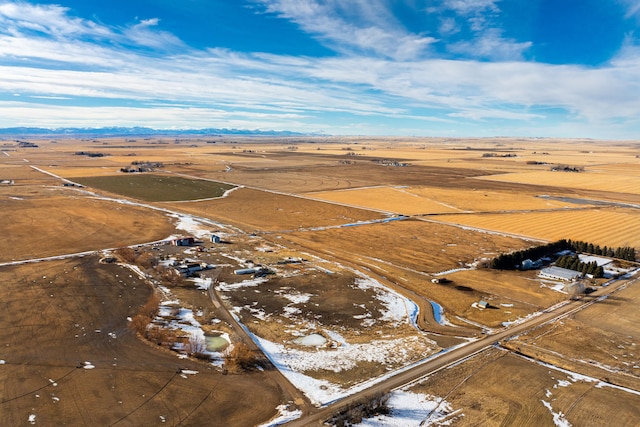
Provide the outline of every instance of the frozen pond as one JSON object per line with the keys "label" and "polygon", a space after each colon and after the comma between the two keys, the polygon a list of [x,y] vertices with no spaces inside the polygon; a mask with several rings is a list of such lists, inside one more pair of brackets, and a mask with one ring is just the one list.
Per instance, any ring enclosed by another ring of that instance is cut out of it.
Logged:
{"label": "frozen pond", "polygon": [[325,337],[319,334],[311,334],[306,336],[297,338],[293,340],[294,343],[305,346],[313,346],[318,347],[326,344],[327,340]]}
{"label": "frozen pond", "polygon": [[205,334],[205,340],[206,350],[212,352],[221,352],[229,346],[229,340],[225,337],[223,333],[215,333],[211,333]]}
{"label": "frozen pond", "polygon": [[433,308],[434,319],[438,324],[443,325],[445,324],[444,317],[443,312],[444,314],[444,311],[442,307],[437,303],[433,301],[429,301],[431,304]]}

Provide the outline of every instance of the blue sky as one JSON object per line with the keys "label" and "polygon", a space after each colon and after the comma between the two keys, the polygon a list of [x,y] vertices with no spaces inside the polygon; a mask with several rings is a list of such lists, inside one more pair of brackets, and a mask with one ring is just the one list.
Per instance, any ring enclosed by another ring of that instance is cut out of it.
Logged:
{"label": "blue sky", "polygon": [[358,135],[498,136],[585,137],[609,139],[637,139],[640,132],[640,0],[124,0],[0,1],[0,127],[28,126],[53,127],[147,126],[157,128],[227,128],[298,131]]}

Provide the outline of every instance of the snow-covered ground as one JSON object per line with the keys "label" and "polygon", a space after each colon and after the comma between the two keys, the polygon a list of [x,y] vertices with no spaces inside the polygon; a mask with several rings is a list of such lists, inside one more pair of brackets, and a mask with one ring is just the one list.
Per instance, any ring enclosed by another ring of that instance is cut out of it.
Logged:
{"label": "snow-covered ground", "polygon": [[452,425],[456,420],[464,416],[460,410],[454,410],[449,402],[440,398],[428,395],[414,393],[406,391],[399,390],[393,392],[387,404],[390,409],[390,415],[382,415],[363,420],[358,426],[367,427],[390,427],[431,426],[433,425],[444,426]]}

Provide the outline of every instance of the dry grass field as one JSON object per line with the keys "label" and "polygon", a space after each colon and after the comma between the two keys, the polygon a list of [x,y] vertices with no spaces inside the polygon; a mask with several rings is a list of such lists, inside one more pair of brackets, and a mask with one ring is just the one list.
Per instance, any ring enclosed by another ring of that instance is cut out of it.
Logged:
{"label": "dry grass field", "polygon": [[515,198],[512,192],[503,191],[452,189],[447,189],[422,186],[412,186],[410,187],[387,187],[367,188],[328,192],[311,193],[309,196],[323,200],[332,201],[400,214],[412,215],[458,213],[469,212],[522,211],[558,209],[576,206],[568,202],[539,198],[535,193],[520,194]]}
{"label": "dry grass field", "polygon": [[37,258],[87,251],[97,251],[103,249],[148,242],[165,238],[176,231],[166,214],[138,207],[87,197],[71,189],[39,190],[32,188],[27,194],[13,192],[14,188],[10,188],[11,192],[4,193],[0,187],[0,208],[3,218],[0,224],[0,262]]}
{"label": "dry grass field", "polygon": [[508,343],[510,347],[518,347],[525,353],[539,354],[542,359],[552,358],[554,363],[563,365],[577,372],[607,378],[616,384],[640,388],[640,331],[637,325],[640,320],[640,314],[636,308],[640,298],[640,289],[636,283],[603,300],[599,301],[571,317],[533,330]]}
{"label": "dry grass field", "polygon": [[310,200],[305,198],[245,188],[240,188],[229,193],[227,197],[219,199],[177,204],[164,203],[163,206],[176,208],[182,211],[203,216],[239,226],[249,231],[277,232],[310,228],[336,226],[344,224],[380,219],[384,217],[380,213]]}
{"label": "dry grass field", "polygon": [[[599,245],[640,247],[640,144],[573,140],[398,138],[259,138],[218,136],[209,138],[35,139],[40,148],[19,148],[6,141],[0,152],[0,213],[0,263],[106,249],[154,241],[180,233],[168,211],[201,217],[207,234],[218,231],[225,241],[186,250],[170,246],[148,252],[162,255],[168,266],[177,255],[185,262],[204,261],[217,265],[209,271],[222,301],[257,337],[300,350],[293,338],[317,331],[337,347],[356,346],[377,339],[403,341],[404,347],[395,349],[399,359],[360,360],[341,372],[313,365],[303,374],[349,387],[444,348],[500,329],[568,298],[567,294],[549,288],[534,272],[498,271],[478,267],[496,255],[563,238],[588,241]],[[94,256],[0,266],[0,296],[7,306],[0,314],[0,418],[0,425],[24,425],[32,414],[41,425],[205,425],[214,420],[222,425],[251,426],[267,421],[289,396],[267,371],[224,375],[213,365],[192,359],[178,359],[176,353],[151,344],[128,330],[127,321],[148,298],[152,287],[115,264],[99,264]],[[533,361],[536,357],[594,377],[639,389],[637,304],[640,292],[637,283],[563,321],[539,328],[434,375],[413,390],[439,396],[463,414],[452,425],[553,425],[555,417],[575,425],[639,424],[638,395],[576,377]],[[135,161],[161,162],[160,175],[238,187],[221,198],[200,201],[201,193],[182,191],[164,182],[156,191],[165,198],[96,187],[63,187],[64,179],[149,180],[149,173],[126,176],[118,171]],[[416,322],[384,323],[385,304],[370,291],[355,285],[357,275],[367,276],[419,306]],[[194,287],[176,289],[173,297],[192,309],[196,318],[205,323],[214,311],[205,291]],[[256,287],[243,285],[234,268],[265,264],[275,272]],[[550,172],[555,163],[585,168],[585,172]],[[433,301],[445,310],[438,323]],[[293,258],[307,259],[301,264],[281,264]],[[177,368],[199,371],[194,375],[181,375]],[[78,155],[79,151],[105,154],[101,157]],[[490,303],[488,309],[477,308],[480,300]],[[433,283],[432,278],[449,278],[447,283]],[[516,347],[533,358],[515,355]],[[245,398],[259,394],[260,404]],[[230,323],[218,327],[232,334]]]}
{"label": "dry grass field", "polygon": [[640,416],[637,394],[602,385],[599,381],[587,380],[543,365],[500,349],[491,348],[457,365],[434,374],[421,384],[411,388],[411,391],[444,398],[458,414],[451,426],[503,426],[507,425],[530,426],[548,426],[559,425],[590,426],[607,425],[612,422],[619,426],[637,426]]}
{"label": "dry grass field", "polygon": [[551,241],[563,238],[593,242],[598,244],[616,247],[623,246],[640,247],[640,213],[637,209],[615,208],[600,208],[584,209],[562,210],[550,212],[532,212],[458,215],[452,216],[442,215],[437,217],[438,221],[474,227]]}
{"label": "dry grass field", "polygon": [[[493,175],[481,178],[496,181],[507,182],[553,186],[565,188],[598,190],[610,192],[630,193],[631,194],[640,195],[640,176],[630,176],[627,174],[621,175],[609,172],[609,173],[588,172],[578,173],[542,171],[538,172],[527,172],[502,175]],[[640,169],[640,163],[635,167]]]}
{"label": "dry grass field", "polygon": [[[281,390],[260,372],[226,376],[209,366],[189,360],[178,359],[174,353],[161,351],[136,337],[127,327],[127,317],[133,316],[150,295],[150,288],[127,270],[115,265],[98,264],[96,257],[85,258],[0,268],[0,297],[4,303],[0,314],[0,360],[0,424],[7,426],[28,425],[29,416],[34,415],[37,425],[208,425],[214,419],[221,425],[257,425],[275,415],[275,408],[281,401]],[[259,394],[260,404],[245,397]]]}

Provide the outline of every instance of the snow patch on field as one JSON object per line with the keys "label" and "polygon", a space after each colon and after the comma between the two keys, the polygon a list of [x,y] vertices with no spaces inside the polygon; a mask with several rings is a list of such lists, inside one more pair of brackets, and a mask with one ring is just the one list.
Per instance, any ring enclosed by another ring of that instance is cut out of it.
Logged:
{"label": "snow patch on field", "polygon": [[252,334],[253,338],[267,355],[274,364],[288,379],[307,395],[312,402],[318,405],[324,405],[354,393],[359,390],[370,386],[372,382],[381,381],[385,376],[358,385],[349,389],[345,389],[328,381],[313,378],[302,373],[306,371],[323,370],[330,370],[334,372],[341,372],[355,368],[359,362],[370,362],[384,364],[403,364],[409,361],[417,346],[422,345],[425,353],[430,352],[437,348],[436,343],[423,341],[418,337],[401,338],[392,340],[375,340],[368,343],[351,344],[345,343],[334,349],[318,349],[312,352],[300,350],[265,340]]}
{"label": "snow patch on field", "polygon": [[376,298],[384,304],[387,309],[382,312],[382,321],[398,324],[409,320],[412,324],[416,325],[416,319],[419,309],[416,303],[401,295],[385,287],[377,281],[371,278],[365,276],[355,279],[356,285],[361,289],[375,289],[377,292]]}
{"label": "snow patch on field", "polygon": [[302,415],[302,410],[288,410],[286,405],[281,405],[276,408],[281,415],[277,417],[264,424],[259,425],[258,427],[275,427],[297,419]]}
{"label": "snow patch on field", "polygon": [[398,390],[393,392],[387,404],[391,411],[391,415],[381,415],[367,419],[356,425],[363,427],[384,427],[428,426],[432,425],[445,426],[451,425],[464,415],[458,410],[454,411],[450,403],[437,397]]}
{"label": "snow patch on field", "polygon": [[213,280],[210,276],[206,278],[191,278],[190,280],[194,282],[198,290],[208,290],[212,284]]}
{"label": "snow patch on field", "polygon": [[542,400],[541,401],[543,404],[549,411],[552,415],[554,424],[559,427],[571,427],[572,425],[564,418],[564,414],[561,412],[554,412],[552,406],[549,402]]}

